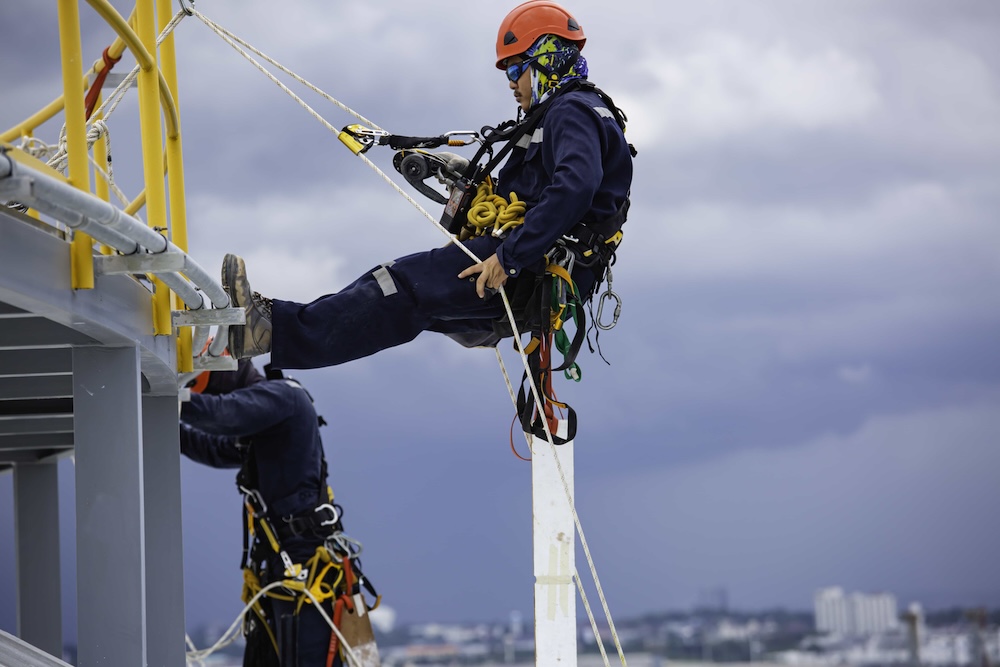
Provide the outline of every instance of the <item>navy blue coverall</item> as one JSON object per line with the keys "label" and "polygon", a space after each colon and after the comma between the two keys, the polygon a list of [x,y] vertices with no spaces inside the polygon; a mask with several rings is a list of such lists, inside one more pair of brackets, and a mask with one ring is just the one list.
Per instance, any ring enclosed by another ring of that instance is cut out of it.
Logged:
{"label": "navy blue coverall", "polygon": [[[409,255],[373,269],[338,293],[326,295],[308,304],[273,300],[271,364],[277,368],[316,368],[344,363],[411,340],[424,330],[450,334],[468,346],[496,344],[492,322],[506,314],[500,295],[479,299],[474,279],[457,279],[458,273],[475,263],[453,243],[443,247]],[[593,90],[567,90],[552,100],[540,124],[513,149],[498,176],[497,193],[509,199],[511,190],[529,206],[523,225],[512,229],[502,241],[487,234],[463,242],[481,261],[496,253],[508,277],[507,292],[521,272],[538,275],[544,271],[544,254],[579,222],[603,222],[618,212],[628,196],[632,177],[632,160],[627,140],[604,101]],[[582,295],[588,293],[596,277],[590,269],[579,268],[572,275]]]}
{"label": "navy blue coverall", "polygon": [[[316,507],[328,499],[318,418],[308,393],[297,383],[287,380],[264,380],[258,375],[250,384],[219,395],[194,394],[181,408],[181,452],[194,461],[217,468],[241,468],[245,450],[248,445],[253,447],[257,470],[257,487],[267,505],[272,524],[280,528],[280,517],[312,515]],[[325,665],[331,630],[313,605],[303,605],[299,618],[297,651],[299,666]],[[303,563],[312,556],[322,540],[315,537],[284,535],[279,540],[294,563]],[[275,620],[294,611],[294,603],[269,599]],[[279,559],[267,565],[272,572],[282,572],[284,568]],[[278,622],[279,646],[287,639],[280,636],[283,627]]]}

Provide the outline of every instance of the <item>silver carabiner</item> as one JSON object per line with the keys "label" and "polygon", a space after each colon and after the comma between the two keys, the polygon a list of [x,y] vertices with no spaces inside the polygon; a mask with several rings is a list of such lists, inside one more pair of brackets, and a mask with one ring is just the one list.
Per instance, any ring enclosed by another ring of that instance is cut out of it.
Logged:
{"label": "silver carabiner", "polygon": [[351,558],[357,558],[361,554],[363,547],[361,542],[348,536],[340,530],[330,536],[324,541],[324,545],[334,562],[341,563],[345,555]]}
{"label": "silver carabiner", "polygon": [[189,16],[193,15],[195,0],[178,0],[181,9],[185,14]]}
{"label": "silver carabiner", "polygon": [[[607,290],[601,294],[598,303],[597,314],[595,320],[595,326],[602,330],[610,330],[616,325],[621,313],[622,307],[622,298],[612,290],[613,278],[610,267],[607,272],[608,281]],[[615,305],[613,313],[613,318],[611,322],[606,324],[602,321],[603,313],[603,309],[607,301],[613,301]]]}
{"label": "silver carabiner", "polygon": [[[478,132],[469,130],[446,131],[442,136],[448,138],[448,146],[464,146],[476,142],[482,143],[483,141]],[[461,139],[457,137],[468,137],[468,139]]]}

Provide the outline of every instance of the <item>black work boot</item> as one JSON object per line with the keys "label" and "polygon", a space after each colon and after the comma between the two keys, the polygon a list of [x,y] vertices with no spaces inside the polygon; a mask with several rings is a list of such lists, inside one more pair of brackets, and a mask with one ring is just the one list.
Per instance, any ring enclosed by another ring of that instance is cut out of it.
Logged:
{"label": "black work boot", "polygon": [[230,325],[228,347],[231,356],[236,359],[248,358],[270,352],[272,328],[271,321],[271,300],[251,291],[246,272],[244,261],[238,256],[229,253],[224,258],[221,277],[222,285],[230,297],[232,306],[245,309],[246,316],[246,325]]}

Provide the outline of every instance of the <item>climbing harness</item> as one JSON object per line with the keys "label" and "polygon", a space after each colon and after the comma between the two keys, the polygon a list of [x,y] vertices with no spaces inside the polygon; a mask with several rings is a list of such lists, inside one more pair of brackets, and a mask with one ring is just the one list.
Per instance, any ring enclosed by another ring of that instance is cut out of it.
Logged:
{"label": "climbing harness", "polygon": [[[334,609],[334,626],[340,628],[336,612],[337,605],[350,604],[351,608],[371,611],[379,606],[381,599],[371,582],[362,573],[359,559],[362,549],[361,543],[343,533],[342,507],[333,502],[333,492],[327,487],[328,502],[319,502],[311,513],[294,517],[282,517],[274,521],[259,491],[239,483],[244,499],[244,546],[242,564],[244,581],[242,599],[250,607],[244,618],[244,632],[249,644],[251,635],[266,634],[275,653],[285,656],[290,648],[279,646],[273,629],[282,619],[274,618],[270,606],[264,604],[263,598],[294,602],[294,616],[291,623],[295,624],[304,605],[330,603]],[[323,540],[306,562],[294,562],[281,542],[296,536],[308,536]],[[341,647],[340,643],[331,643],[328,665]],[[281,584],[251,603],[268,584]],[[370,604],[361,592],[362,587],[375,600]],[[276,570],[276,560],[280,560],[280,572]]]}
{"label": "climbing harness", "polygon": [[[244,499],[244,543],[241,561],[244,583],[241,598],[248,608],[244,616],[243,631],[248,643],[266,655],[294,655],[294,643],[279,646],[275,630],[279,622],[292,624],[281,637],[295,636],[299,615],[304,605],[311,604],[321,610],[321,605],[328,604],[334,609],[332,638],[337,638],[340,627],[336,611],[338,605],[349,604],[352,610],[368,612],[380,606],[381,598],[361,570],[362,543],[343,532],[343,508],[334,502],[334,493],[328,485],[321,494],[312,511],[292,516],[275,516],[256,487],[257,465],[252,442],[245,447],[242,466],[237,476],[237,486]],[[283,543],[290,539],[305,537],[320,541],[311,557],[304,562],[294,562]],[[294,603],[293,619],[276,618],[272,606],[266,603],[268,598]],[[332,640],[326,663],[330,666],[338,652],[346,646],[346,642]],[[319,479],[326,480],[327,466],[324,455]],[[362,588],[375,600],[371,604],[363,597]],[[275,583],[280,584],[259,597],[262,590]],[[273,376],[270,368],[265,368],[269,378]]]}
{"label": "climbing harness", "polygon": [[[598,315],[592,318],[599,350],[599,333],[615,327],[622,309],[622,298],[613,291],[611,270],[629,207],[628,196],[620,209],[606,220],[580,222],[547,253],[547,266],[540,277],[526,272],[513,281],[512,322],[505,317],[493,323],[500,338],[530,333],[524,377],[514,406],[525,433],[547,437],[540,421],[543,417],[551,428],[556,424],[555,408],[568,413],[568,437],[554,437],[556,445],[574,439],[577,414],[566,404],[557,400],[552,389],[552,374],[562,370],[567,379],[579,382],[583,375],[576,359],[587,331],[584,307],[607,279],[607,289],[598,297]],[[523,119],[506,121],[494,127],[483,127],[479,132],[461,131],[430,137],[411,137],[353,124],[345,127],[337,137],[358,156],[378,144],[397,149],[392,165],[418,191],[439,204],[446,204],[438,224],[461,241],[488,233],[502,239],[511,228],[523,223],[527,207],[512,191],[509,200],[495,193],[492,173],[521,139],[538,128],[556,94],[546,99]],[[453,154],[430,152],[430,148],[478,143],[478,151],[459,174],[449,168]],[[625,131],[626,118],[610,97],[589,81],[573,81],[559,93],[581,89],[595,92],[606,105],[618,125]],[[594,272],[593,288],[581,295],[572,277],[574,268],[585,268]],[[446,198],[425,183],[432,177],[450,188],[450,196]],[[531,386],[539,388],[542,410],[531,400]],[[571,339],[563,324],[572,321],[577,329]],[[561,364],[553,366],[553,349],[564,356]],[[613,311],[605,318],[604,307],[613,303]],[[629,143],[629,152],[634,156],[637,150]]]}

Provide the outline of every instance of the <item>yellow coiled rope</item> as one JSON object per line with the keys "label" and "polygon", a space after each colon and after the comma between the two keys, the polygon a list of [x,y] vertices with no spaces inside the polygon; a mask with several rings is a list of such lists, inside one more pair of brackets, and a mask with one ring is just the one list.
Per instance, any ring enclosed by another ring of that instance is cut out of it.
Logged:
{"label": "yellow coiled rope", "polygon": [[509,203],[504,197],[493,193],[493,182],[491,177],[487,177],[484,182],[478,186],[476,195],[471,204],[467,216],[467,222],[461,231],[460,241],[485,234],[489,228],[491,235],[498,236],[510,229],[523,223],[527,208],[525,203],[517,199],[517,194],[511,191]]}

